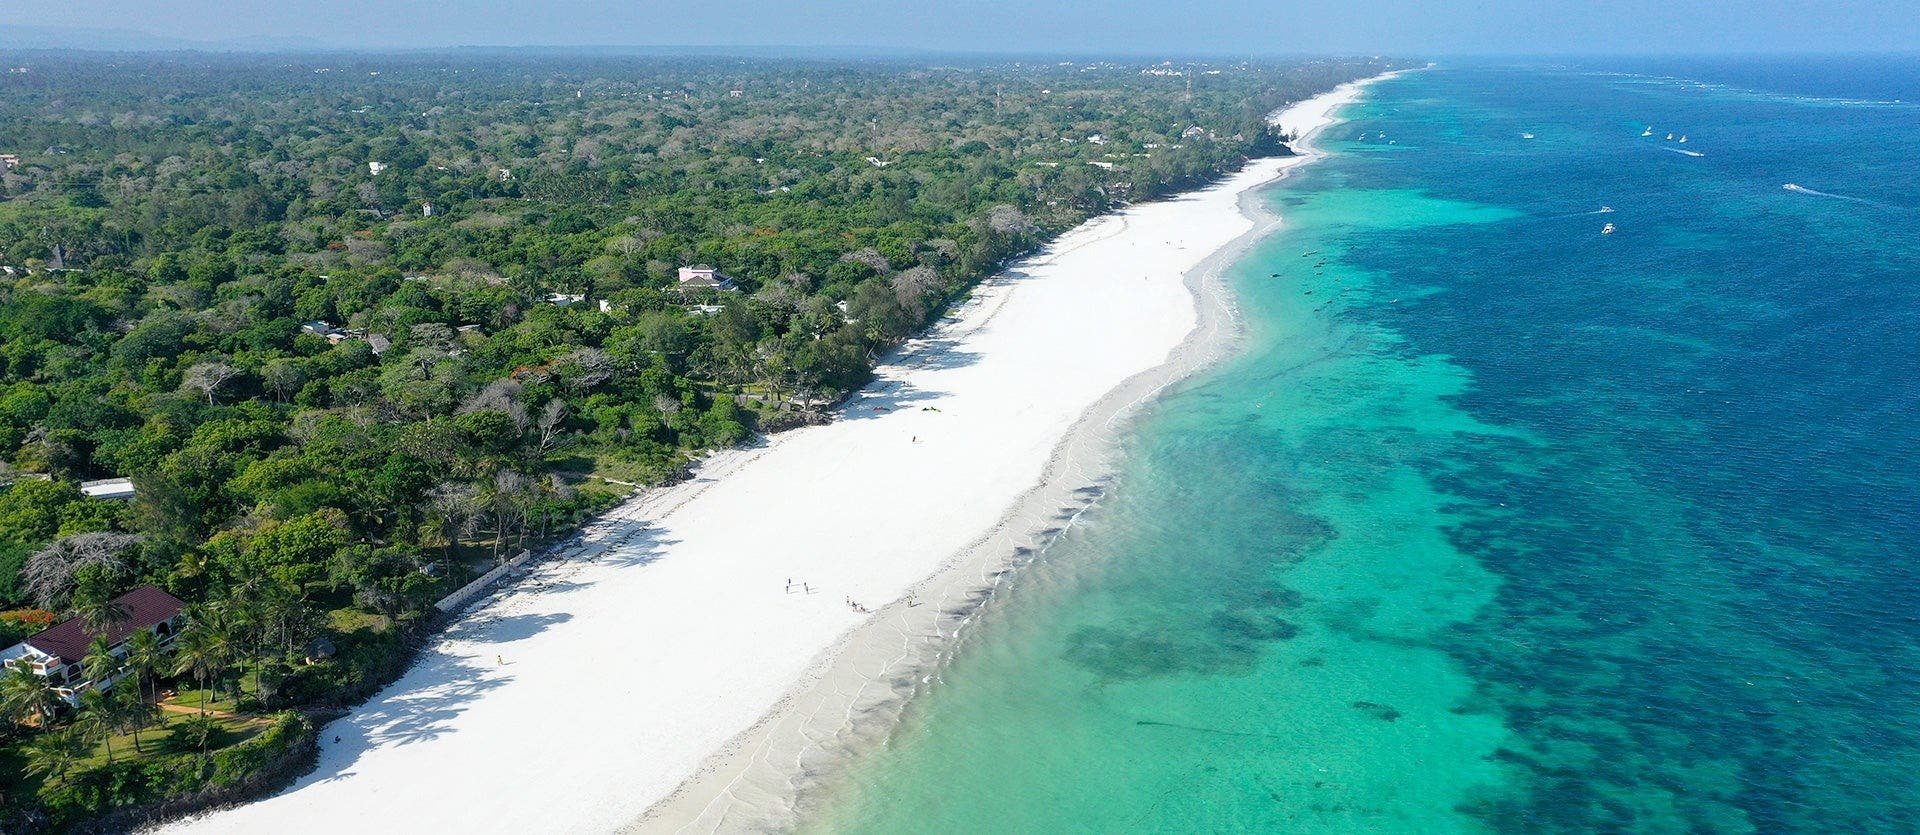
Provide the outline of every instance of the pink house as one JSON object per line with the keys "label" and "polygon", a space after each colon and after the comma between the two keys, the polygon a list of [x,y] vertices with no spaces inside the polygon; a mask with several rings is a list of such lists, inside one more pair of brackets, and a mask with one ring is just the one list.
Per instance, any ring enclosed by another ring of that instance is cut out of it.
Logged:
{"label": "pink house", "polygon": [[736,289],[732,279],[718,272],[713,266],[703,265],[685,266],[678,268],[678,288],[683,290],[714,289],[729,291]]}

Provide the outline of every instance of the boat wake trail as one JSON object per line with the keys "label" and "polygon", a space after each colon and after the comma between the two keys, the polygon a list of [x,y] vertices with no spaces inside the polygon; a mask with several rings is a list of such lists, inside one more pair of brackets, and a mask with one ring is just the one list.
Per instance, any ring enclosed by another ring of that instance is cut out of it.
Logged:
{"label": "boat wake trail", "polygon": [[1693,157],[1704,157],[1705,153],[1676,148],[1662,146],[1662,149],[1676,153]]}
{"label": "boat wake trail", "polygon": [[1785,190],[1808,195],[1843,200],[1888,209],[1904,209],[1909,208],[1863,198],[1830,193],[1807,188],[1794,183],[1788,183],[1783,186]]}

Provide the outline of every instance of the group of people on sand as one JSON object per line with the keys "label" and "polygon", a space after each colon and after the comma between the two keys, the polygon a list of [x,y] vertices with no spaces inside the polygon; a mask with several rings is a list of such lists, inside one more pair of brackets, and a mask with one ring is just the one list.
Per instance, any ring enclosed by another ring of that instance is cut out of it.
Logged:
{"label": "group of people on sand", "polygon": [[[850,595],[844,598],[844,599],[849,608],[856,612],[864,614],[869,614],[873,612],[863,605],[853,600]],[[917,597],[914,593],[909,592],[904,599],[908,607],[918,607]]]}

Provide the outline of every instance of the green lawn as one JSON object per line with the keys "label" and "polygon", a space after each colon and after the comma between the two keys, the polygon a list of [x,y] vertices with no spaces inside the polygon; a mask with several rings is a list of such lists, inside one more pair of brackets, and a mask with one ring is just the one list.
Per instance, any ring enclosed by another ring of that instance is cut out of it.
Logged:
{"label": "green lawn", "polygon": [[[211,741],[215,749],[236,744],[257,734],[271,724],[271,720],[257,717],[212,717],[222,733]],[[141,747],[145,754],[166,753],[171,751],[165,743],[172,735],[173,727],[181,721],[191,718],[192,714],[164,713],[163,724],[144,730],[140,734]],[[115,761],[124,761],[142,754],[135,749],[133,734],[115,735],[110,741]],[[107,763],[107,741],[96,744],[92,753],[75,766],[75,774]]]}
{"label": "green lawn", "polygon": [[[630,460],[602,451],[595,451],[585,454],[574,454],[560,465],[565,469],[623,482],[645,485],[658,482],[665,474],[659,466]],[[617,484],[609,484],[596,478],[589,478],[575,485],[576,489],[592,492],[608,491],[623,495],[634,489]]]}
{"label": "green lawn", "polygon": [[[44,784],[44,775],[27,773],[28,761],[22,749],[31,736],[17,735],[0,742],[0,792],[10,797],[29,797],[38,793]],[[140,732],[140,750],[136,750],[132,734],[115,735],[111,740],[115,762],[125,762],[130,759],[174,753],[167,742],[175,725],[190,718],[193,714],[163,713],[161,724]],[[255,736],[273,724],[271,719],[259,717],[212,718],[221,731],[211,741],[214,750],[240,743]],[[79,774],[107,763],[107,742],[96,743],[91,754],[77,762],[71,773]]]}
{"label": "green lawn", "polygon": [[182,686],[176,696],[165,699],[165,703],[196,709],[204,707],[207,709],[232,712],[237,709],[236,701],[232,696],[225,693],[215,694],[208,690]]}
{"label": "green lawn", "polygon": [[350,608],[333,609],[328,614],[328,625],[331,630],[342,635],[364,630],[376,633],[385,632],[392,620],[386,616]]}

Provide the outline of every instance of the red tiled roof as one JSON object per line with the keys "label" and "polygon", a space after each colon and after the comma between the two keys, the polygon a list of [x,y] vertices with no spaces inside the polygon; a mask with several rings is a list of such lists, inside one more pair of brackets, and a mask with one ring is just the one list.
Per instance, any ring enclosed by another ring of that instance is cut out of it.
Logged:
{"label": "red tiled roof", "polygon": [[[155,586],[148,585],[137,588],[115,599],[125,617],[112,623],[107,632],[108,643],[117,644],[135,631],[151,627],[180,613],[185,606],[183,602]],[[74,663],[84,658],[95,635],[80,618],[74,618],[55,625],[27,639],[24,643],[50,655],[57,656],[65,663]]]}

